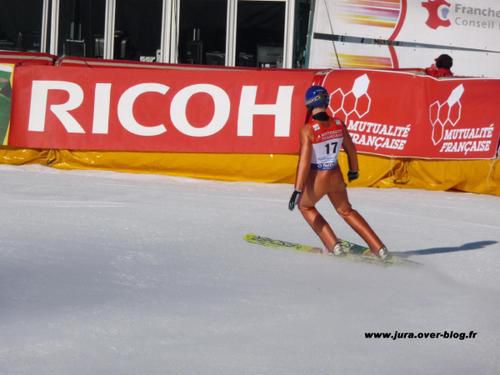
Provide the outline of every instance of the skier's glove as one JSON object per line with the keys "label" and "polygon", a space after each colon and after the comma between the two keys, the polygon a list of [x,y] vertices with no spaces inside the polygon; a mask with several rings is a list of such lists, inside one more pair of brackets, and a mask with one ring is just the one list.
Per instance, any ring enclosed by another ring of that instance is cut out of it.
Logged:
{"label": "skier's glove", "polygon": [[348,177],[348,181],[350,182],[359,178],[359,172],[357,171],[349,171],[347,175]]}
{"label": "skier's glove", "polygon": [[297,190],[294,190],[289,201],[288,207],[291,212],[295,207],[297,204],[301,194],[301,192]]}

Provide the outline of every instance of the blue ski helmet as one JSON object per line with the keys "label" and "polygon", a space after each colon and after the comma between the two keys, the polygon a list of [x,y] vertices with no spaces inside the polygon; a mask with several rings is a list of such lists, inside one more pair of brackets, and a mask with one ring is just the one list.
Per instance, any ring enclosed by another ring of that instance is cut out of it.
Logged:
{"label": "blue ski helmet", "polygon": [[320,86],[312,86],[305,92],[305,104],[307,108],[312,110],[313,108],[322,107],[327,107],[329,103],[329,95],[327,91],[324,87]]}

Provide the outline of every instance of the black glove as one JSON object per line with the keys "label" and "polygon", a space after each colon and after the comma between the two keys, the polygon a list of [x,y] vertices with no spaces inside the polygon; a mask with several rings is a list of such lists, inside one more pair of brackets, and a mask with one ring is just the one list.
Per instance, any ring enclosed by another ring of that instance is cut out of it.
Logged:
{"label": "black glove", "polygon": [[300,198],[301,192],[297,190],[294,190],[289,201],[288,207],[291,212],[295,207],[298,202],[299,198]]}
{"label": "black glove", "polygon": [[357,171],[349,171],[347,175],[348,177],[348,181],[350,182],[359,178],[359,172]]}

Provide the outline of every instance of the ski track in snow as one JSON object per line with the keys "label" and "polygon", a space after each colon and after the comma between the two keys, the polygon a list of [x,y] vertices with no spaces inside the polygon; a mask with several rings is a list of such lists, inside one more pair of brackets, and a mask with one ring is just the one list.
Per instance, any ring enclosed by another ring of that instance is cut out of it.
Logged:
{"label": "ski track in snow", "polygon": [[[278,239],[317,245],[321,244],[297,212],[289,212],[286,205],[293,186],[285,184],[231,183],[161,176],[92,171],[63,171],[37,166],[0,166],[2,207],[0,241],[0,374],[363,374],[500,374],[498,351],[500,347],[500,250],[499,197],[462,193],[393,189],[349,189],[352,205],[366,218],[392,251],[423,264],[418,268],[382,267],[336,260],[325,256],[267,248],[246,243],[241,237],[248,231]],[[364,332],[477,332],[476,339],[365,339]],[[317,206],[341,237],[358,243],[362,242],[337,215],[325,199]]]}

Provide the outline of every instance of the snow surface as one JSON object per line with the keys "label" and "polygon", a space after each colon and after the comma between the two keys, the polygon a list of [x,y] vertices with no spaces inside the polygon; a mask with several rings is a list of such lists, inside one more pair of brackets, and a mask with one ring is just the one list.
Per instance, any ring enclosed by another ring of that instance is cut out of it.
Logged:
{"label": "snow surface", "polygon": [[[242,241],[244,233],[253,232],[275,238],[320,245],[297,211],[292,213],[286,208],[292,185],[219,182],[150,175],[138,175],[91,171],[61,171],[39,166],[0,166],[0,374],[218,374],[315,374],[500,374],[500,197],[461,193],[390,189],[349,189],[351,201],[373,226],[391,250],[423,264],[416,268],[375,266],[344,261],[325,256],[265,248]],[[476,339],[365,339],[364,332],[406,332],[477,331]],[[324,199],[318,206],[341,237],[358,242],[359,238],[345,225]]]}

